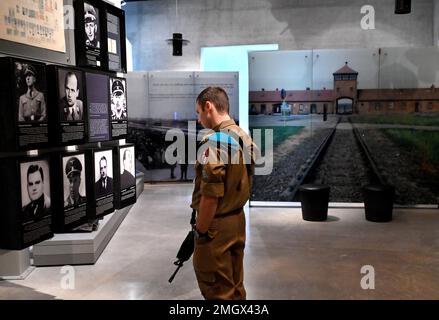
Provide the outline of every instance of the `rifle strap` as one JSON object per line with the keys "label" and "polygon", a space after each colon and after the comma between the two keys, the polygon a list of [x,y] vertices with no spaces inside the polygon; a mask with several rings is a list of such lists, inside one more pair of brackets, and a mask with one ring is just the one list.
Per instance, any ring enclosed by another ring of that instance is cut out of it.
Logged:
{"label": "rifle strap", "polygon": [[193,226],[195,225],[196,221],[196,211],[197,210],[193,209],[191,216],[190,224]]}

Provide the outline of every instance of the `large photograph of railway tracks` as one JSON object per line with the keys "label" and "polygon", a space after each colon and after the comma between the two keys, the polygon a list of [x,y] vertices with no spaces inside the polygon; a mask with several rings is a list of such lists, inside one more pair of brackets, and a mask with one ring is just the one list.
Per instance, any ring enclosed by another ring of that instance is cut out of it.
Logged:
{"label": "large photograph of railway tracks", "polygon": [[291,202],[300,201],[298,191],[300,185],[308,183],[325,184],[330,186],[330,203],[363,203],[362,186],[373,183],[389,184],[395,186],[395,204],[403,206],[435,205],[439,204],[439,66],[436,62],[439,56],[438,48],[392,48],[274,52],[256,52],[249,55],[250,66],[249,121],[250,130],[259,129],[273,129],[274,160],[272,174],[255,177],[251,201]]}

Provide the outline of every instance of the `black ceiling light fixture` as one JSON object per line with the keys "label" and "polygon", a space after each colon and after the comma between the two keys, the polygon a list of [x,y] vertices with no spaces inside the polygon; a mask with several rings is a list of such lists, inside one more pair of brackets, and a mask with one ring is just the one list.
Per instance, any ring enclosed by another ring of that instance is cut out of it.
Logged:
{"label": "black ceiling light fixture", "polygon": [[[189,42],[189,40],[183,39],[183,37],[182,33],[176,32],[177,33],[173,33],[173,35],[172,39],[167,39],[168,44],[172,44],[173,50],[173,56],[181,56],[183,55],[183,51],[182,47],[183,45],[187,45]],[[179,22],[178,17],[178,0],[176,0],[176,17],[175,21],[176,29],[178,29]]]}
{"label": "black ceiling light fixture", "polygon": [[395,0],[395,14],[409,14],[411,11],[411,0]]}
{"label": "black ceiling light fixture", "polygon": [[173,46],[173,56],[182,56],[183,53],[182,48],[183,45],[187,45],[188,42],[189,44],[189,40],[183,39],[183,37],[182,33],[173,33],[173,38],[171,39],[167,39],[166,41]]}

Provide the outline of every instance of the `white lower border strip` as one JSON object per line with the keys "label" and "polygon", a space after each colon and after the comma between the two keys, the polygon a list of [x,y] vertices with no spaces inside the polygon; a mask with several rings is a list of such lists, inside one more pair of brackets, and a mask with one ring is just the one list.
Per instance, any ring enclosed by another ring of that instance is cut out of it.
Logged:
{"label": "white lower border strip", "polygon": [[[300,208],[302,203],[298,202],[281,202],[259,201],[250,201],[250,207],[277,207],[281,208],[283,207]],[[329,202],[328,208],[364,208],[364,203],[359,203]],[[403,208],[412,209],[438,209],[439,205],[433,205],[435,204],[427,205],[429,204],[410,205],[406,206],[402,205],[394,204],[395,209]]]}

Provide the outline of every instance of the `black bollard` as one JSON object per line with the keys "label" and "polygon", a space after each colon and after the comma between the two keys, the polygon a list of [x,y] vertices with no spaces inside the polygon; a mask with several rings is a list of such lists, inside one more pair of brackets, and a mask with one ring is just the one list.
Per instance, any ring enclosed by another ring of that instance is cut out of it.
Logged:
{"label": "black bollard", "polygon": [[395,190],[394,186],[386,185],[382,185],[378,184],[376,185],[368,185],[363,188],[364,201],[365,209],[365,214],[366,220],[376,222],[388,222],[392,220],[393,203]]}
{"label": "black bollard", "polygon": [[302,216],[304,220],[311,221],[323,221],[327,220],[327,216],[329,199],[330,187],[326,185],[310,184],[306,184],[299,187],[302,210]]}

